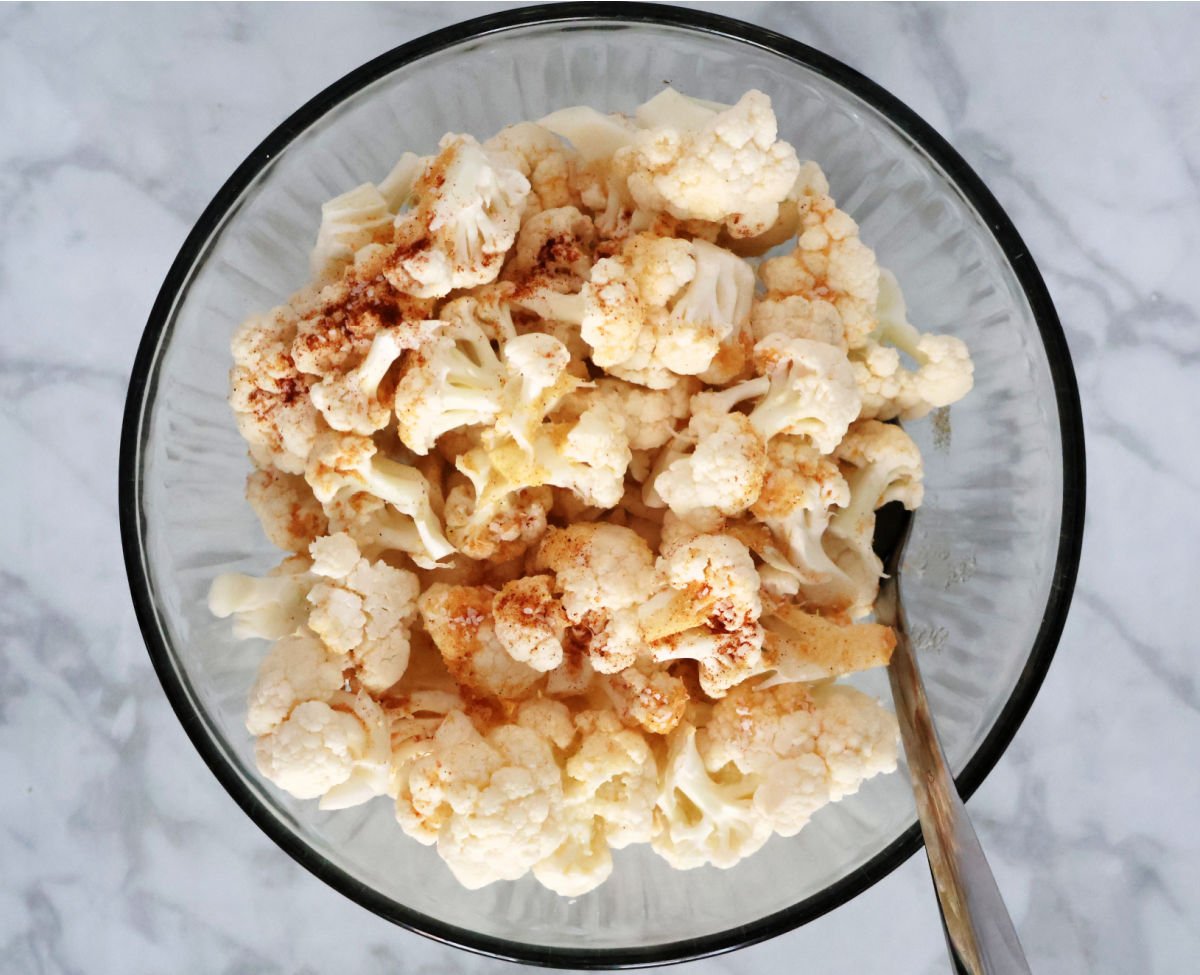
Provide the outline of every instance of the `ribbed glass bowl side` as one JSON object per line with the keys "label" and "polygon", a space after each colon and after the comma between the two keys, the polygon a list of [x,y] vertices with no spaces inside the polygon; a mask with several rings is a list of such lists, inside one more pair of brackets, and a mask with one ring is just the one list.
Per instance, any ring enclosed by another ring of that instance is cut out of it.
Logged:
{"label": "ribbed glass bowl side", "polygon": [[[766,851],[727,871],[676,872],[644,848],[619,852],[613,877],[599,890],[575,900],[561,899],[528,879],[467,893],[454,880],[433,851],[402,836],[386,800],[328,815],[265,784],[254,766],[251,740],[242,725],[246,694],[266,645],[231,640],[228,623],[210,619],[204,597],[213,576],[226,571],[263,572],[278,560],[241,495],[248,462],[226,401],[230,335],[243,317],[279,302],[304,281],[322,201],[363,181],[380,179],[404,150],[430,152],[446,130],[484,135],[571,103],[627,112],[666,83],[703,98],[729,102],[752,86],[772,96],[783,136],[827,171],[838,203],[861,223],[863,237],[903,284],[914,323],[967,340],[976,363],[976,390],[942,422],[911,426],[925,456],[927,492],[905,571],[905,593],[938,726],[953,768],[961,771],[990,733],[1027,665],[1054,582],[1063,486],[1063,453],[1054,385],[1037,322],[1016,276],[988,227],[946,174],[907,135],[869,105],[820,73],[754,44],[676,26],[585,22],[526,26],[460,43],[389,72],[313,122],[254,178],[210,235],[174,304],[152,365],[139,445],[141,553],[171,672],[192,703],[194,721],[255,804],[320,858],[400,908],[478,935],[557,950],[646,948],[729,932],[819,896],[893,844],[915,821],[904,772],[870,781],[858,794],[820,812],[797,838],[772,840]],[[887,700],[883,675],[872,674],[858,683]]]}

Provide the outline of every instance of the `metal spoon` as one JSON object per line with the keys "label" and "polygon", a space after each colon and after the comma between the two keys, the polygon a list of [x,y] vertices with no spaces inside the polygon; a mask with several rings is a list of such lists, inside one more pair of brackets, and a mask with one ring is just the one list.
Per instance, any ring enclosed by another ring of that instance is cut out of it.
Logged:
{"label": "metal spoon", "polygon": [[888,671],[922,831],[941,912],[948,949],[957,971],[973,975],[1028,975],[1030,971],[1013,924],[949,770],[933,724],[923,684],[908,633],[906,617],[899,592],[901,563],[910,533],[912,514],[895,501],[878,510],[873,547],[884,563],[885,575],[874,610],[878,621],[895,629],[896,643]]}

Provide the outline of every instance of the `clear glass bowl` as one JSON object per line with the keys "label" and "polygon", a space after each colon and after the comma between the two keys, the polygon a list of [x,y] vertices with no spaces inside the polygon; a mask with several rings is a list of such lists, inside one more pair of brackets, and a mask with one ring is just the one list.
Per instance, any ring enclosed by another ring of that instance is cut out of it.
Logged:
{"label": "clear glass bowl", "polygon": [[[457,884],[434,852],[400,833],[386,799],[332,815],[281,793],[259,776],[243,720],[246,695],[265,645],[233,642],[228,624],[209,617],[204,596],[212,578],[223,571],[263,572],[277,559],[241,495],[248,462],[226,401],[230,333],[247,314],[274,305],[304,282],[322,201],[365,180],[380,179],[404,150],[430,152],[447,129],[480,135],[573,103],[627,112],[669,83],[700,98],[730,102],[752,86],[772,96],[783,137],[824,167],[837,200],[904,286],[914,322],[965,338],[976,361],[976,389],[952,411],[952,425],[923,422],[911,428],[926,456],[926,501],[917,518],[903,585],[938,726],[964,795],[975,790],[1009,742],[1042,680],[1062,628],[1078,561],[1083,509],[1083,446],[1077,394],[1064,338],[1037,269],[1002,209],[953,149],[897,100],[842,64],[789,39],[735,21],[676,8],[584,4],[517,10],[450,28],[391,51],[340,80],[289,118],[240,166],[198,221],[163,285],[140,346],[129,391],[121,455],[121,520],[132,593],[150,655],[182,723],[214,773],[260,827],[304,866],[362,905],[410,929],[473,950],[547,965],[612,968],[690,958],[752,943],[809,921],[875,883],[920,847],[905,771],[868,782],[859,794],[826,808],[794,839],[773,839],[764,851],[729,870],[674,871],[644,847],[618,852],[613,878],[586,897],[563,900],[529,879],[468,893]],[[873,674],[861,685],[887,698],[884,675]]]}

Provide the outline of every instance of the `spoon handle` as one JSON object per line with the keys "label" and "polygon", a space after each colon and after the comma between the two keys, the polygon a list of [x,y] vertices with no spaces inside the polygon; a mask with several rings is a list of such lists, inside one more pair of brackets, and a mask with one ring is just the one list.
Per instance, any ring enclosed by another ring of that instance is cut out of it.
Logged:
{"label": "spoon handle", "polygon": [[921,676],[911,645],[902,604],[895,594],[895,578],[885,581],[881,598],[891,622],[896,632],[896,644],[888,671],[921,825],[952,961],[969,975],[1029,975],[1029,969],[1016,932],[949,770],[931,717]]}

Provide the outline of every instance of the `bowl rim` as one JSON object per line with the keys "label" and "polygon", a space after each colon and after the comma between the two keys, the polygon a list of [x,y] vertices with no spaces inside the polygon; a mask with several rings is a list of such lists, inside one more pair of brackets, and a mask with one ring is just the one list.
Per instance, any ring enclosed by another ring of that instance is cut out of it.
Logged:
{"label": "bowl rim", "polygon": [[458,44],[516,28],[570,22],[602,22],[669,26],[748,43],[809,68],[865,101],[914,141],[941,169],[987,225],[1021,285],[1040,332],[1054,388],[1062,441],[1063,488],[1059,543],[1047,606],[1024,668],[997,719],[956,780],[964,801],[974,793],[1013,739],[1042,684],[1062,634],[1080,562],[1085,506],[1085,451],[1079,395],[1068,346],[1050,295],[1029,251],[1001,205],[956,150],[904,103],[857,71],[830,56],[787,36],[730,17],[655,3],[568,3],[522,7],[463,21],[398,46],[357,67],[309,100],[272,131],[241,163],[205,208],[176,256],[153,305],[138,348],[129,383],[120,438],[119,511],[123,552],[135,613],[154,668],[172,708],[209,769],[244,812],[288,855],[336,890],[381,917],[435,941],[487,956],[539,966],[582,969],[635,968],[695,960],[764,941],[807,923],[850,900],[892,872],[923,846],[916,821],[864,865],[808,898],[747,925],[709,935],[642,947],[574,949],[532,944],[478,934],[396,904],[322,857],[269,813],[225,761],[174,666],[152,592],[143,547],[141,452],[144,423],[154,399],[162,341],[199,257],[242,191],[277,154],[324,114],[371,83],[401,67]]}

